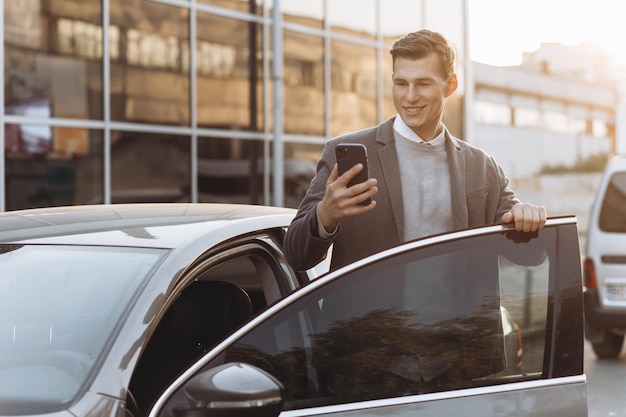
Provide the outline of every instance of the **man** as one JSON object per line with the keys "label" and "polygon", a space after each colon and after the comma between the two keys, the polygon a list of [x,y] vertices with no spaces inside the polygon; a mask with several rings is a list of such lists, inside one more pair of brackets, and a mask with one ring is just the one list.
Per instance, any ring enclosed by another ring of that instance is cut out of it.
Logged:
{"label": "man", "polygon": [[[334,244],[331,265],[333,269],[410,240],[438,233],[500,223],[513,223],[518,231],[536,231],[545,225],[546,212],[543,207],[519,202],[503,170],[492,157],[480,149],[452,136],[442,122],[445,100],[457,89],[458,83],[455,73],[455,51],[441,34],[426,29],[406,35],[394,43],[390,51],[393,61],[393,101],[398,114],[377,126],[333,139],[326,143],[317,166],[317,172],[285,237],[285,250],[288,262],[297,270],[309,269],[323,259],[330,245]],[[370,180],[347,188],[348,183],[363,168],[359,163],[339,177],[334,150],[338,143],[361,142],[368,150]],[[365,206],[358,204],[372,197],[372,202]]]}

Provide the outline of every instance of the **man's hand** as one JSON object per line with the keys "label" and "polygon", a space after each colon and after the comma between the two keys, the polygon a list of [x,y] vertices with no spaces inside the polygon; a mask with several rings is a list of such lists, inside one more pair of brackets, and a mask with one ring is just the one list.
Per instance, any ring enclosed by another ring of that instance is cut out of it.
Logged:
{"label": "man's hand", "polygon": [[360,205],[358,204],[374,196],[378,191],[376,179],[371,178],[364,182],[347,188],[347,184],[363,169],[363,164],[357,164],[347,171],[340,178],[338,175],[338,168],[336,163],[327,181],[325,194],[318,206],[318,212],[322,225],[327,232],[332,232],[340,221],[345,218],[371,211],[375,206],[377,202],[373,201],[367,206]]}
{"label": "man's hand", "polygon": [[529,203],[517,203],[512,207],[510,211],[504,214],[502,218],[502,223],[514,223],[516,231],[531,232],[536,231],[544,227],[547,216],[545,208],[541,206],[536,206]]}

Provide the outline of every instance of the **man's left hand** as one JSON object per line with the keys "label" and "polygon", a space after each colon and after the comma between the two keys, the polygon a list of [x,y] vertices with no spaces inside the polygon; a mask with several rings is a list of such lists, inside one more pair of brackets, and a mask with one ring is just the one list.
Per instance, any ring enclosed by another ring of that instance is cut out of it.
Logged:
{"label": "man's left hand", "polygon": [[528,203],[517,203],[512,207],[510,211],[504,214],[502,218],[502,223],[514,223],[516,231],[532,232],[544,227],[547,216],[546,209],[542,206],[538,206]]}

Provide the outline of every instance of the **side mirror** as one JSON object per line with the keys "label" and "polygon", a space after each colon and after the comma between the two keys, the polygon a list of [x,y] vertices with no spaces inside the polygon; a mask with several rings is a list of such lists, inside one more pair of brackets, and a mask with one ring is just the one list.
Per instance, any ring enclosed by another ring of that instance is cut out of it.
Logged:
{"label": "side mirror", "polygon": [[276,417],[281,413],[284,400],[283,394],[284,390],[283,385],[271,375],[251,365],[244,363],[229,363],[210,369],[197,375],[185,384],[184,391],[189,403],[188,407],[177,408],[175,414],[179,416],[234,417]]}

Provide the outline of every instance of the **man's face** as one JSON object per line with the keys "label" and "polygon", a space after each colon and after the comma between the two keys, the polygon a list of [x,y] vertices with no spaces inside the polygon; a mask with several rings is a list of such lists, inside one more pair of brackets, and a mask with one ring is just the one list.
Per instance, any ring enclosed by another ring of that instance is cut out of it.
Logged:
{"label": "man's face", "polygon": [[393,97],[395,108],[404,122],[425,141],[433,139],[439,132],[440,123],[443,112],[445,99],[454,92],[457,86],[457,80],[455,74],[447,79],[443,79],[443,74],[438,57],[434,52],[423,58],[413,60],[402,57],[396,57],[392,76],[393,86]]}

